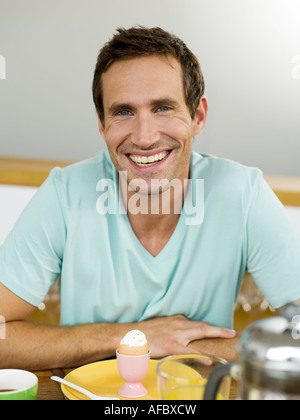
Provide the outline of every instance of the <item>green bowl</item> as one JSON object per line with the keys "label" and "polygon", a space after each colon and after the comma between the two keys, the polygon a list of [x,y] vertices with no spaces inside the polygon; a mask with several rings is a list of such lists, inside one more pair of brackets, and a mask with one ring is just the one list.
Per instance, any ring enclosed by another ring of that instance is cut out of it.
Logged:
{"label": "green bowl", "polygon": [[10,369],[0,370],[0,400],[37,400],[38,388],[38,380],[37,376],[30,372],[22,370]]}

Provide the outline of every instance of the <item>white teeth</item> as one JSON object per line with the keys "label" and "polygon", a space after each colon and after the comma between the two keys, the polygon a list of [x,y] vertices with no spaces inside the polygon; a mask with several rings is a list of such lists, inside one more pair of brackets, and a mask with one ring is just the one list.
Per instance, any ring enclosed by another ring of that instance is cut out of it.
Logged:
{"label": "white teeth", "polygon": [[164,159],[170,152],[164,152],[150,156],[145,156],[131,155],[129,156],[132,161],[139,166],[147,166],[150,164],[154,164]]}

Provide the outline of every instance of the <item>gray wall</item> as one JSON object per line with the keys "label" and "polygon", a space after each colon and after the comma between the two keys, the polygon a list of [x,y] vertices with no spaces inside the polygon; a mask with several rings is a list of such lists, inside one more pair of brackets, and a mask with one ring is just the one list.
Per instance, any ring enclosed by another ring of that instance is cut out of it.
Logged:
{"label": "gray wall", "polygon": [[[118,26],[128,27],[137,24],[148,26],[161,26],[175,33],[183,39],[199,58],[204,72],[207,88],[206,92],[210,106],[207,127],[195,142],[195,149],[236,160],[248,165],[257,166],[267,173],[300,176],[300,111],[300,0],[184,0],[0,0],[0,55],[6,58],[1,60],[0,81],[0,155],[29,157],[80,160],[93,155],[106,146],[97,131],[97,121],[91,95],[91,83],[97,54],[103,43],[107,41]],[[6,61],[6,80],[2,66]]]}

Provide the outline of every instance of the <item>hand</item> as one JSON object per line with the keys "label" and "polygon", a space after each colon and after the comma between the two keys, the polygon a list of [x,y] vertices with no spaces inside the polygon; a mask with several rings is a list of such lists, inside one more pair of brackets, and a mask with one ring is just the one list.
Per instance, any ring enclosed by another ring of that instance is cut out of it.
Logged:
{"label": "hand", "polygon": [[[236,332],[224,328],[214,327],[207,323],[198,321],[192,321],[181,315],[175,315],[173,316],[156,318],[138,323],[137,328],[144,332],[148,340],[152,358],[161,358],[173,354],[184,354],[191,353],[191,349],[187,347],[192,341],[208,338],[223,338],[228,339],[236,337]],[[193,349],[192,353],[201,353],[201,352]]]}

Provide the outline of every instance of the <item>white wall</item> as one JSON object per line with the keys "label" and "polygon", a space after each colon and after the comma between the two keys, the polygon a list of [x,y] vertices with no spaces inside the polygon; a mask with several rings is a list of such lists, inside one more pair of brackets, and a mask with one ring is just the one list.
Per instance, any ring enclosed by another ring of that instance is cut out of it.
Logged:
{"label": "white wall", "polygon": [[299,120],[300,98],[300,0],[294,0],[106,0],[0,0],[0,54],[6,59],[6,80],[0,79],[0,155],[63,159],[82,159],[95,154],[106,145],[97,132],[97,123],[91,93],[91,86],[96,57],[101,46],[110,38],[116,27],[121,26],[127,27],[137,24],[149,26],[161,26],[179,35],[198,56],[204,71],[210,108],[207,127],[195,144],[196,150],[230,158],[246,164],[260,167],[266,173],[300,176],[300,129]]}
{"label": "white wall", "polygon": [[293,222],[295,226],[300,235],[300,208],[298,207],[286,207],[286,209],[288,213],[289,216]]}
{"label": "white wall", "polygon": [[9,232],[10,232],[24,209],[38,189],[33,187],[10,186],[4,185],[0,185],[0,246],[4,241]]}

